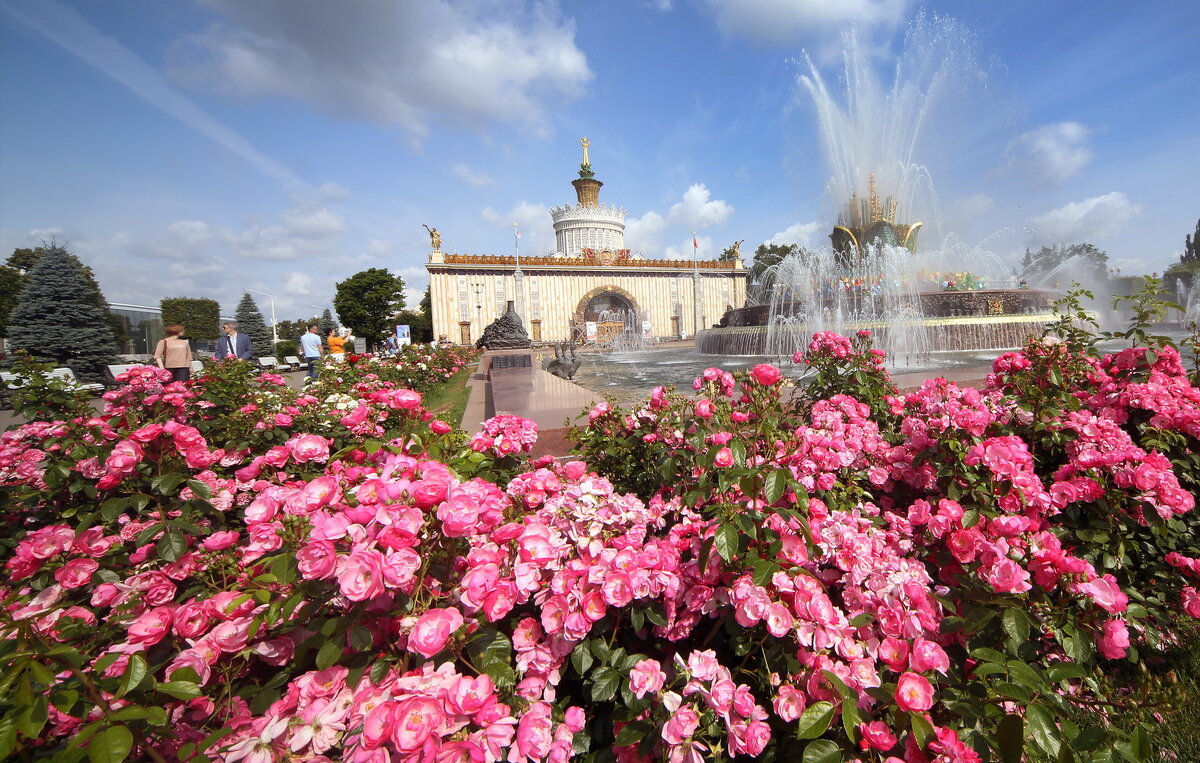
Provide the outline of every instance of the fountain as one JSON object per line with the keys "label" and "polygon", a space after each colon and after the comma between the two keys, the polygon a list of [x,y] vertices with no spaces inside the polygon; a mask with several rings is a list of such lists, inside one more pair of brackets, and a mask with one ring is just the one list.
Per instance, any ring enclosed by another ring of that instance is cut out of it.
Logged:
{"label": "fountain", "polygon": [[[842,206],[826,247],[794,253],[776,266],[770,303],[731,309],[718,326],[699,333],[696,346],[700,353],[787,356],[806,347],[813,333],[832,330],[843,334],[869,329],[894,363],[917,360],[931,352],[1019,347],[1051,318],[1049,307],[1056,291],[981,287],[976,278],[971,285],[922,281],[916,241],[927,219],[938,219],[929,171],[915,161],[918,140],[937,99],[958,89],[970,90],[982,76],[971,55],[971,35],[955,21],[921,14],[911,26],[889,90],[882,87],[853,31],[845,36],[845,99],[835,99],[812,61],[799,79],[815,107],[824,152],[832,172],[826,191]],[[954,262],[955,252],[933,252],[930,261]]]}

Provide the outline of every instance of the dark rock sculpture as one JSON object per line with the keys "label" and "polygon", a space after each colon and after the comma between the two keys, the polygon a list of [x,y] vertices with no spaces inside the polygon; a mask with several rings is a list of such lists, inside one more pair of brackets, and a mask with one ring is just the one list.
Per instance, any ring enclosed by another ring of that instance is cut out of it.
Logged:
{"label": "dark rock sculpture", "polygon": [[484,329],[483,335],[476,343],[477,347],[487,350],[512,349],[527,349],[531,347],[531,342],[518,314],[514,310],[513,303],[509,300],[506,313]]}

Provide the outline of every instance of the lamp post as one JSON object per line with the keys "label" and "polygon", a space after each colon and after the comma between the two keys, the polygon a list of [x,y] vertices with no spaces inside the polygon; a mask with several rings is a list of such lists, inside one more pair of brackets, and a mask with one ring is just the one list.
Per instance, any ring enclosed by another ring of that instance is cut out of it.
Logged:
{"label": "lamp post", "polygon": [[273,295],[260,291],[252,289],[247,289],[247,291],[260,294],[269,297],[270,301],[270,307],[272,323],[273,342],[277,344],[279,340],[277,331],[275,309],[274,299]]}
{"label": "lamp post", "polygon": [[520,267],[519,245],[520,233],[517,222],[512,223],[514,234],[514,249],[516,260],[516,268],[514,272],[514,286],[516,309],[518,315],[524,318],[523,281],[523,273]]}
{"label": "lamp post", "polygon": [[481,284],[475,284],[474,288],[476,296],[476,306],[481,334],[482,337],[482,301],[481,297],[483,288]]}

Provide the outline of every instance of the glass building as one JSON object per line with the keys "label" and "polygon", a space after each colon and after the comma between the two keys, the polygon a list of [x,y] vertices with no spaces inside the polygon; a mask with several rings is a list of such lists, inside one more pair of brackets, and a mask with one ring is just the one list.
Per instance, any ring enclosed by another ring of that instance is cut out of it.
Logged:
{"label": "glass building", "polygon": [[128,354],[151,355],[159,339],[163,338],[163,327],[160,308],[154,307],[116,303],[110,303],[110,312],[120,320],[124,339],[121,354]]}

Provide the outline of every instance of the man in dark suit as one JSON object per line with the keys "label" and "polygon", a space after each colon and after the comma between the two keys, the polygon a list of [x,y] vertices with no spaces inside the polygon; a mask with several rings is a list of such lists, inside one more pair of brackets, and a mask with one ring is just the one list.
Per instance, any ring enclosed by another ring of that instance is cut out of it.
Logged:
{"label": "man in dark suit", "polygon": [[218,339],[216,349],[215,356],[217,360],[229,357],[233,357],[245,360],[250,360],[254,357],[252,345],[249,335],[237,332],[237,322],[230,321],[222,324],[226,335]]}

